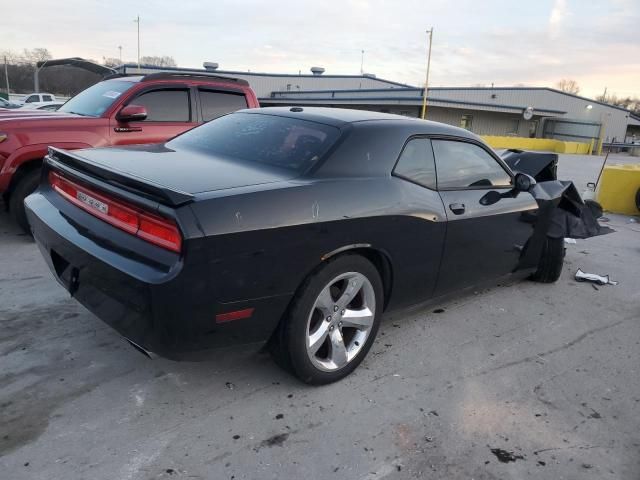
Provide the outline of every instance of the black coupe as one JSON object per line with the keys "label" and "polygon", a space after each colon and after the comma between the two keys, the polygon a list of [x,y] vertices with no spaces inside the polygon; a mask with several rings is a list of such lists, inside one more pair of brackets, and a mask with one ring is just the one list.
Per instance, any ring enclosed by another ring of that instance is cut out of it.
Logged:
{"label": "black coupe", "polygon": [[34,237],[56,278],[79,302],[143,350],[174,359],[233,344],[268,343],[280,363],[289,367],[302,381],[318,384],[336,381],[353,371],[366,355],[375,338],[382,312],[415,304],[509,274],[528,275],[545,282],[556,281],[562,268],[564,249],[562,235],[551,236],[532,191],[536,180],[523,173],[514,174],[501,158],[471,132],[443,124],[366,111],[295,107],[246,110],[221,117],[159,145],[68,151],[51,148],[44,165],[41,187],[25,201]]}

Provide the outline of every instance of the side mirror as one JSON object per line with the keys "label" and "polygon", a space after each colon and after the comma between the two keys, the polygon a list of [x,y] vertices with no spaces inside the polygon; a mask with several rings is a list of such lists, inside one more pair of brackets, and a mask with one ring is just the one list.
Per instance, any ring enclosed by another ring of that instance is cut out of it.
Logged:
{"label": "side mirror", "polygon": [[116,115],[116,119],[121,122],[142,121],[146,119],[148,114],[145,107],[140,105],[130,104],[121,109]]}
{"label": "side mirror", "polygon": [[527,174],[523,173],[516,173],[514,181],[514,190],[517,192],[528,192],[536,183],[535,179],[531,176]]}

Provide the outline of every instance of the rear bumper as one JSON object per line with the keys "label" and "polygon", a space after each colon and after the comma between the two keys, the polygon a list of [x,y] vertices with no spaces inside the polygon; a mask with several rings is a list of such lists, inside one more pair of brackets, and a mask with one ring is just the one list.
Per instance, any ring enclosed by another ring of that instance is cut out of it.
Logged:
{"label": "rear bumper", "polygon": [[[132,254],[126,245],[140,240],[111,227],[78,209],[64,214],[57,208],[55,193],[38,191],[25,200],[27,216],[37,244],[54,277],[80,303],[126,338],[146,350],[164,357],[175,359],[189,358],[204,351],[233,345],[263,342],[267,340],[277,325],[289,302],[291,294],[229,303],[219,302],[214,274],[210,272],[206,261],[191,254],[191,263],[181,258],[168,268]],[[250,318],[220,323],[216,323],[216,314],[251,308],[255,311]],[[98,238],[110,238],[108,243]]]}

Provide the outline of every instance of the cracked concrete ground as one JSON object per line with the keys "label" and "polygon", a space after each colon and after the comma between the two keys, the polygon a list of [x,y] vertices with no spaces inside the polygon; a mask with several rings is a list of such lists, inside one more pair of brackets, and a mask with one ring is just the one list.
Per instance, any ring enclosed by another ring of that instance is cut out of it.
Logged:
{"label": "cracked concrete ground", "polygon": [[[567,262],[561,278],[555,286],[521,282],[489,288],[423,310],[387,315],[370,356],[352,376],[336,384],[317,388],[305,386],[278,369],[267,355],[238,350],[218,354],[210,362],[182,363],[144,358],[107,327],[72,300],[52,278],[33,243],[9,223],[5,214],[0,215],[0,478],[11,480],[128,479],[194,478],[199,479],[453,479],[640,479],[640,225],[623,216],[607,215],[616,233],[567,246]],[[576,179],[580,189],[598,174],[598,157],[562,156],[559,177]],[[579,266],[585,271],[611,275],[620,285],[597,287],[574,281],[572,276]]]}

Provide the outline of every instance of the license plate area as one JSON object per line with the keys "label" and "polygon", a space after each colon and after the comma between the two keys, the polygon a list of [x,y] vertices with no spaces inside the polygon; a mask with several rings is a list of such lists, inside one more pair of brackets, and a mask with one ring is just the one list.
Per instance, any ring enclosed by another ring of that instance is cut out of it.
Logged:
{"label": "license plate area", "polygon": [[109,206],[105,203],[81,191],[77,191],[76,198],[81,202],[98,211],[103,214],[107,215],[109,211]]}

